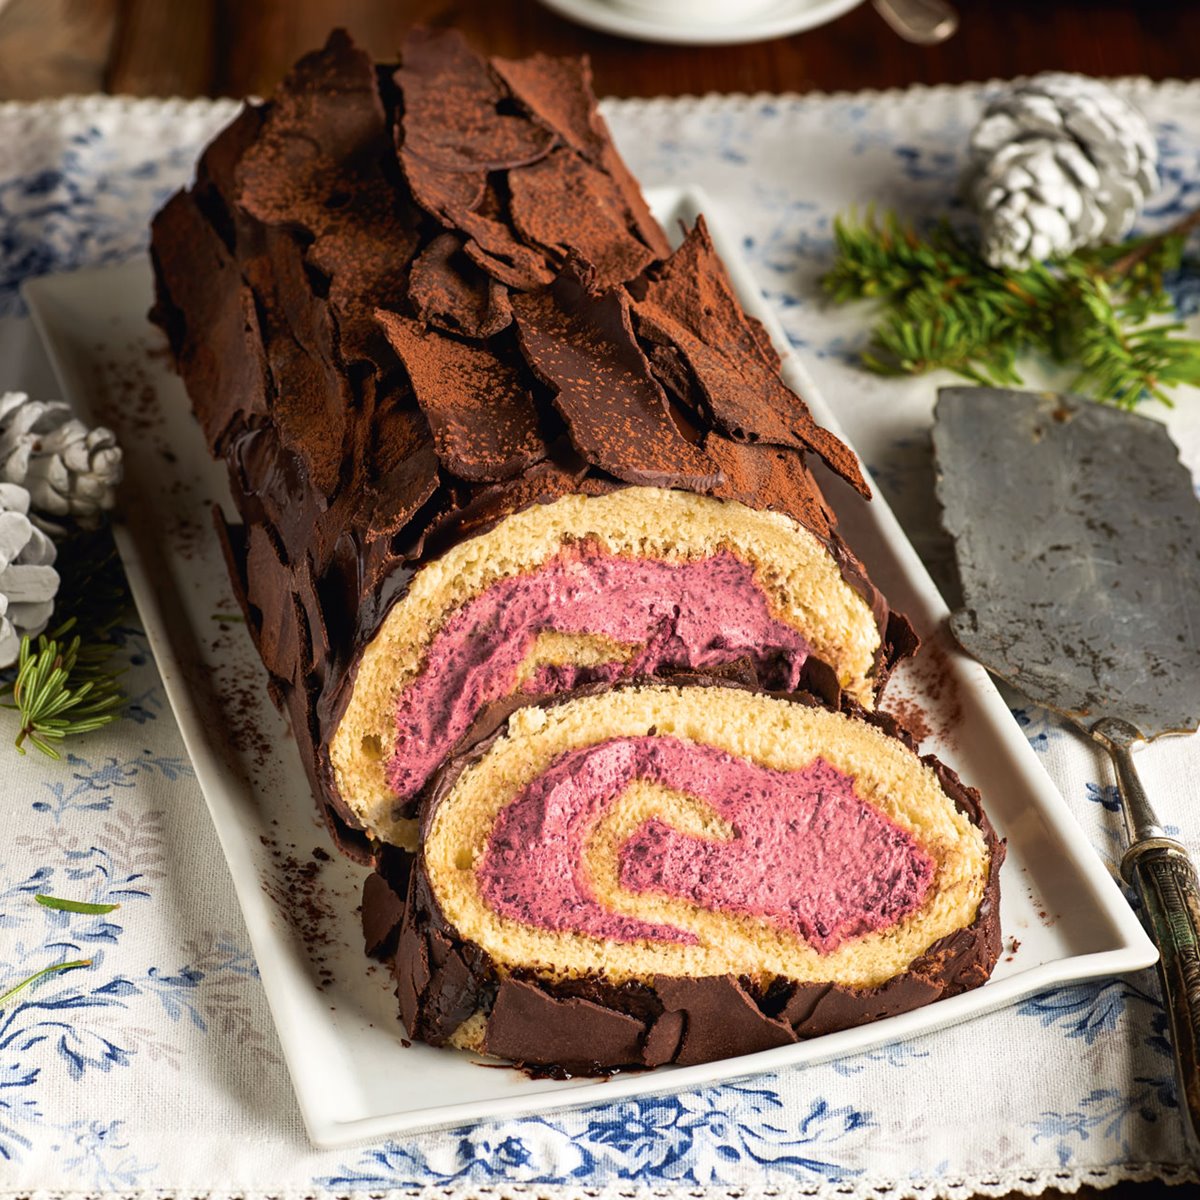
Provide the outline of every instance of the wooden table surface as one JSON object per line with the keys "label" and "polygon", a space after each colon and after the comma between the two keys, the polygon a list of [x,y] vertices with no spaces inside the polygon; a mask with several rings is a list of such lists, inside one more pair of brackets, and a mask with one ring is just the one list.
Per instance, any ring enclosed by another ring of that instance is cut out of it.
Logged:
{"label": "wooden table surface", "polygon": [[[590,55],[600,95],[637,96],[769,91],[852,90],[1011,77],[1052,68],[1109,76],[1190,77],[1196,73],[1200,40],[1200,0],[958,0],[962,19],[959,34],[940,48],[920,48],[903,43],[866,4],[823,28],[752,45],[716,48],[671,47],[625,40],[576,27],[529,0],[192,0],[0,0],[0,100],[95,91],[182,96],[267,94],[297,56],[321,43],[333,25],[342,24],[379,59],[391,58],[409,25],[458,26],[483,52],[519,55],[536,51]],[[1081,1197],[1142,1200],[1198,1194],[1198,1189],[1126,1184],[1101,1193],[1084,1188]]]}
{"label": "wooden table surface", "polygon": [[1191,0],[958,0],[962,18],[959,34],[940,48],[918,48],[900,41],[866,3],[827,26],[791,37],[743,46],[712,48],[665,47],[594,33],[554,16],[533,0],[325,0],[15,0],[0,0],[0,99],[100,90],[150,95],[242,95],[266,93],[296,57],[322,42],[333,24],[344,24],[378,58],[392,57],[405,29],[415,23],[459,26],[484,51],[515,55],[536,51],[591,55],[600,94],[625,95],[860,89],[1001,78],[1055,67],[1103,75],[1194,76],[1200,37],[1200,2]]}

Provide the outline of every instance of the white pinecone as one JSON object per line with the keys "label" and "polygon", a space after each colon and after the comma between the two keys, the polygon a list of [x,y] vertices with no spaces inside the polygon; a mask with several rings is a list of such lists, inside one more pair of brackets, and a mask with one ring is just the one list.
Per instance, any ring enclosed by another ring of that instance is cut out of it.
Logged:
{"label": "white pinecone", "polygon": [[1148,198],[1159,187],[1157,143],[1143,115],[1104,83],[1084,76],[1053,72],[1036,76],[992,100],[972,135],[965,186],[983,224],[983,255],[992,266],[1016,268],[1066,255],[1088,245],[1119,240],[1128,233]]}
{"label": "white pinecone", "polygon": [[18,660],[22,635],[33,636],[43,631],[50,620],[59,586],[59,576],[53,565],[57,554],[55,543],[29,519],[31,496],[24,487],[11,483],[0,483],[0,667],[10,666]]}
{"label": "white pinecone", "polygon": [[18,484],[28,489],[35,512],[53,518],[72,517],[85,527],[96,527],[104,511],[114,508],[116,488],[123,475],[123,454],[112,431],[104,427],[91,428],[75,417],[63,402],[31,400],[25,393],[8,392],[0,397],[0,481]]}

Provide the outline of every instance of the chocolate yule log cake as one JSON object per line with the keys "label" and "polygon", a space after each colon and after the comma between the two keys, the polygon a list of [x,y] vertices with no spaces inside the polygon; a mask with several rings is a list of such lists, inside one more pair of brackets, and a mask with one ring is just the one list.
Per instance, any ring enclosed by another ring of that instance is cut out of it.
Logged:
{"label": "chocolate yule log cake", "polygon": [[422,808],[421,846],[414,864],[384,857],[364,895],[364,923],[370,950],[393,963],[401,1014],[410,1036],[541,1067],[593,1074],[620,1067],[689,1064],[776,1047],[914,1008],[985,982],[999,954],[998,877],[1003,851],[974,793],[933,757],[918,758],[910,739],[889,718],[714,680],[695,679],[593,688],[514,711],[488,738],[441,770]]}
{"label": "chocolate yule log cake", "polygon": [[386,845],[415,848],[419,801],[442,762],[471,744],[494,707],[599,684],[748,661],[769,689],[843,692],[869,711],[894,661],[915,647],[910,627],[889,608],[841,537],[806,461],[813,454],[866,496],[856,459],[780,380],[779,361],[762,327],[743,312],[701,220],[672,252],[596,111],[586,63],[538,56],[523,61],[478,57],[455,32],[412,32],[397,65],[375,65],[341,33],[299,63],[267,103],[249,104],[204,152],[193,187],[174,195],[153,223],[156,308],[211,451],[225,460],[240,523],[216,519],[233,580],[278,702],[286,708],[318,798],[338,844],[362,860],[377,860]]}

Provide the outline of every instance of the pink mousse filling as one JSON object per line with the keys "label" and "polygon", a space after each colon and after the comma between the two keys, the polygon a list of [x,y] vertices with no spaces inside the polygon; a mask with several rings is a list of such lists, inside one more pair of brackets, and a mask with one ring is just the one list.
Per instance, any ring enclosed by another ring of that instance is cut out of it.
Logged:
{"label": "pink mousse filling", "polygon": [[562,755],[499,814],[477,872],[481,893],[491,910],[533,927],[623,941],[639,939],[691,943],[697,939],[688,932],[611,912],[596,901],[583,863],[583,848],[597,823],[634,779],[647,780],[702,799],[734,828],[732,840],[714,841],[687,835],[656,819],[642,825],[619,851],[619,879],[624,890],[681,898],[707,910],[756,916],[796,934],[824,954],[847,940],[889,927],[923,904],[934,875],[934,863],[907,832],[855,795],[852,779],[821,759],[795,773],[769,769],[709,747],[670,737],[619,738]]}
{"label": "pink mousse filling", "polygon": [[536,571],[500,580],[455,613],[433,639],[421,674],[403,692],[396,715],[398,734],[388,770],[389,786],[402,801],[414,797],[486,705],[517,690],[517,673],[541,632],[602,634],[619,642],[644,646],[632,661],[581,667],[542,668],[522,690],[540,694],[567,690],[580,684],[654,672],[665,667],[713,667],[750,655],[770,687],[793,690],[810,649],[800,633],[772,615],[751,567],[727,551],[695,562],[674,563],[617,557],[590,548],[566,551]]}

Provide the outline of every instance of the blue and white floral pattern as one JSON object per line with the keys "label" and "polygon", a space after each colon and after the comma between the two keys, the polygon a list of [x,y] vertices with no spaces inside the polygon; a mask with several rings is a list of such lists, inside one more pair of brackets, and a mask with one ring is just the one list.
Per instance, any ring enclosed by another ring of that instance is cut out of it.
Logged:
{"label": "blue and white floral pattern", "polygon": [[[716,1087],[388,1140],[348,1152],[316,1152],[305,1140],[222,859],[141,633],[125,630],[128,700],[120,723],[74,743],[61,764],[6,755],[5,816],[0,837],[0,991],[47,965],[84,960],[88,965],[45,977],[0,1005],[0,1191],[197,1192],[335,1197],[434,1187],[447,1196],[495,1185],[566,1197],[629,1184],[680,1197],[789,1189],[842,1196],[963,1194],[1151,1172],[1187,1179],[1162,1009],[1153,973],[1055,988],[988,1019],[838,1061]],[[887,204],[920,222],[951,206],[966,130],[980,105],[980,92],[964,88],[880,97],[766,98],[612,104],[607,115],[633,169],[645,183],[699,182],[742,234],[745,254],[820,384],[837,396],[844,422],[924,555],[943,553],[929,503],[928,382],[872,380],[852,365],[865,333],[861,313],[828,310],[817,285],[832,250],[832,216],[851,202]],[[0,109],[0,336],[25,338],[17,285],[32,274],[117,261],[144,250],[148,215],[187,175],[201,145],[234,112],[233,105],[101,101]],[[1112,860],[1118,837],[1115,791],[1100,762],[1051,715],[1013,698],[1014,715],[1099,851]],[[1200,90],[1131,84],[1159,131],[1167,186],[1146,215],[1151,226],[1200,205]],[[50,910],[33,902],[39,891],[121,907],[95,916]],[[1200,275],[1188,267],[1171,284],[1182,313],[1200,307]],[[1171,425],[1200,459],[1200,419],[1180,403]],[[1166,750],[1170,778],[1195,778],[1194,750]],[[1181,786],[1167,782],[1166,809],[1182,817]]]}
{"label": "blue and white floral pattern", "polygon": [[861,1144],[873,1126],[869,1113],[850,1106],[833,1108],[823,1099],[812,1100],[798,1120],[786,1108],[771,1080],[745,1085],[735,1084],[672,1096],[641,1098],[545,1119],[532,1119],[498,1130],[487,1126],[458,1129],[430,1150],[418,1143],[389,1142],[363,1153],[343,1170],[317,1179],[318,1184],[335,1190],[370,1191],[456,1181],[489,1182],[504,1180],[560,1184],[605,1180],[670,1181],[693,1185],[736,1184],[757,1168],[765,1179],[823,1179],[840,1182],[861,1174],[862,1169],[844,1162],[845,1150]]}

